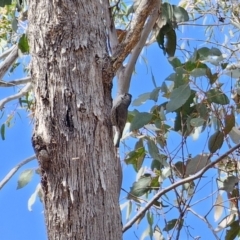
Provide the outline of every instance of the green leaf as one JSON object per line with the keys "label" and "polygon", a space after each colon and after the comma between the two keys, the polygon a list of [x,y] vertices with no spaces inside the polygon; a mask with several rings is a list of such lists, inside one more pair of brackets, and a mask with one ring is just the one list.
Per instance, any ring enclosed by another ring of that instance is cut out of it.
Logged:
{"label": "green leaf", "polygon": [[191,90],[188,84],[185,84],[173,90],[170,96],[170,101],[167,103],[166,108],[167,112],[172,112],[178,109],[187,101],[191,94]]}
{"label": "green leaf", "polygon": [[233,240],[240,234],[239,221],[240,220],[237,220],[233,222],[230,224],[230,228],[231,229],[227,230],[225,238],[225,240]]}
{"label": "green leaf", "polygon": [[198,61],[194,62],[196,61],[190,61],[190,60],[186,62],[183,66],[184,69],[190,73],[194,70],[197,69],[205,69],[205,70],[209,69],[207,65]]}
{"label": "green leaf", "polygon": [[153,215],[149,210],[147,213],[147,217],[148,223],[151,227],[152,226],[154,221]]}
{"label": "green leaf", "polygon": [[23,188],[25,186],[31,181],[33,176],[34,170],[32,169],[26,169],[28,170],[24,170],[20,175],[18,180],[18,184],[17,189]]}
{"label": "green leaf", "polygon": [[210,137],[208,142],[208,146],[209,150],[211,153],[215,153],[217,150],[221,148],[224,140],[224,136],[223,132],[219,131],[216,132],[212,135]]}
{"label": "green leaf", "polygon": [[159,155],[159,150],[157,146],[153,140],[149,139],[148,139],[147,143],[148,147],[149,154],[150,154],[152,158],[157,159]]}
{"label": "green leaf", "polygon": [[206,121],[208,120],[209,116],[208,110],[205,103],[198,103],[200,104],[196,104],[196,109],[200,116],[200,118],[204,119]]}
{"label": "green leaf", "polygon": [[166,34],[165,36],[167,41],[166,40],[165,47],[166,52],[168,55],[168,57],[173,57],[175,54],[176,49],[177,39],[176,33],[174,29],[170,29]]}
{"label": "green leaf", "polygon": [[13,0],[1,0],[0,3],[0,7],[4,7],[6,5],[11,5],[12,1]]}
{"label": "green leaf", "polygon": [[143,141],[141,138],[135,145],[135,150],[132,151],[128,153],[126,160],[125,158],[125,163],[128,164],[132,164],[136,172],[140,171],[139,170],[142,166],[143,161],[145,158],[146,153],[145,149],[143,145]]}
{"label": "green leaf", "polygon": [[5,123],[3,123],[1,127],[1,136],[2,140],[5,140]]}
{"label": "green leaf", "polygon": [[209,154],[208,154],[202,153],[204,154],[199,154],[192,158],[188,160],[187,159],[186,166],[186,171],[185,173],[187,176],[192,175],[196,173],[202,169],[207,165],[210,163]]}
{"label": "green leaf", "polygon": [[235,125],[235,117],[233,111],[230,113],[232,114],[226,115],[224,121],[225,121],[225,125],[224,132],[226,136],[232,129]]}
{"label": "green leaf", "polygon": [[190,120],[190,124],[194,127],[198,127],[203,125],[206,121],[204,119],[200,118],[193,118]]}
{"label": "green leaf", "polygon": [[169,231],[175,227],[178,221],[178,219],[173,219],[169,221],[168,221],[163,230],[164,231]]}
{"label": "green leaf", "polygon": [[130,130],[130,131],[137,130],[143,127],[150,122],[152,118],[152,114],[151,113],[143,112],[139,113],[141,112],[137,113],[136,114],[131,123]]}
{"label": "green leaf", "polygon": [[188,12],[183,8],[179,6],[173,5],[172,4],[173,8],[173,11],[175,19],[177,23],[189,21],[189,19]]}
{"label": "green leaf", "polygon": [[206,47],[204,47],[197,50],[197,51],[199,55],[201,60],[208,59],[209,56],[213,56],[218,57],[222,56],[222,52],[217,48],[214,48],[214,47],[210,49]]}
{"label": "green leaf", "polygon": [[176,77],[176,73],[172,73],[167,77],[164,79],[170,81],[175,81]]}
{"label": "green leaf", "polygon": [[29,53],[29,49],[28,40],[26,34],[23,34],[20,39],[18,45],[19,48],[23,54],[27,54]]}
{"label": "green leaf", "polygon": [[223,105],[229,104],[229,100],[227,96],[221,91],[218,89],[213,89],[209,90],[206,94],[207,96],[207,100],[211,103],[215,103]]}
{"label": "green leaf", "polygon": [[163,154],[159,154],[159,150],[157,146],[153,140],[151,139],[147,139],[148,151],[150,155],[153,159],[155,159],[159,161],[161,165],[166,166],[168,166],[167,161],[166,163],[167,157]]}
{"label": "green leaf", "polygon": [[182,64],[180,60],[176,57],[171,57],[169,58],[168,59],[169,63],[173,66],[174,69],[181,66]]}
{"label": "green leaf", "polygon": [[235,176],[231,176],[227,177],[223,182],[223,187],[220,188],[220,189],[225,191],[229,193],[232,192],[235,186],[238,182],[238,178]]}
{"label": "green leaf", "polygon": [[18,26],[17,24],[19,23],[17,21],[15,15],[11,16],[13,17],[11,24],[12,26],[12,30],[15,32],[17,32]]}
{"label": "green leaf", "polygon": [[158,160],[157,159],[153,159],[152,163],[151,164],[151,168],[152,170],[156,169],[159,170],[163,168],[163,167],[162,163]]}
{"label": "green leaf", "polygon": [[130,189],[130,194],[128,195],[128,199],[134,199],[134,195],[136,197],[139,197],[143,195],[149,191],[150,189],[150,187],[152,179],[150,176],[142,176],[136,183],[135,181],[133,185]]}
{"label": "green leaf", "polygon": [[219,76],[218,77],[218,73],[214,73],[213,75],[210,69],[207,69],[206,74],[209,79],[211,85],[213,85],[215,83]]}
{"label": "green leaf", "polygon": [[189,19],[188,13],[187,12],[184,8],[174,5],[169,4],[169,3],[166,2],[162,4],[162,18],[167,21],[174,21],[174,23],[178,23],[188,21]]}
{"label": "green leaf", "polygon": [[209,55],[216,56],[222,56],[222,52],[217,48],[213,47],[209,50]]}
{"label": "green leaf", "polygon": [[166,83],[165,82],[164,80],[161,86],[161,90],[164,94],[163,93],[163,97],[168,98],[170,97],[170,92],[168,87]]}
{"label": "green leaf", "polygon": [[137,99],[136,99],[132,102],[132,106],[139,106],[143,104],[148,100],[149,100],[150,96],[151,93],[149,92],[147,93],[146,93],[139,95]]}
{"label": "green leaf", "polygon": [[152,81],[155,88],[157,88],[157,86],[154,75],[153,74],[152,69],[151,71]]}
{"label": "green leaf", "polygon": [[161,87],[158,87],[154,89],[150,94],[150,95],[149,99],[154,101],[157,102],[158,101],[159,93],[160,89],[161,91]]}
{"label": "green leaf", "polygon": [[228,65],[228,63],[221,63],[221,67],[223,71]]}
{"label": "green leaf", "polygon": [[203,68],[197,68],[193,69],[190,73],[190,75],[194,77],[199,77],[207,75],[206,74],[207,69]]}
{"label": "green leaf", "polygon": [[221,230],[231,225],[231,224],[235,219],[235,215],[237,214],[233,213],[230,213],[230,214],[223,218],[219,224],[218,223],[218,227],[213,231],[217,231],[216,232]]}

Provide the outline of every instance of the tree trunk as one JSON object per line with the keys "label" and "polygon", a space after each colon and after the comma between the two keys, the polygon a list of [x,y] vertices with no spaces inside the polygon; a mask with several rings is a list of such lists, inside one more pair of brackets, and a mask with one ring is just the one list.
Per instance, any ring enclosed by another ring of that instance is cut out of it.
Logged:
{"label": "tree trunk", "polygon": [[104,17],[103,4],[108,4],[108,1],[92,1],[86,0],[64,1],[38,0],[40,1],[29,1],[29,26],[28,33],[32,59],[31,66],[31,72],[35,97],[35,126],[32,141],[41,168],[42,186],[44,197],[45,214],[48,236],[49,240],[58,239],[66,240],[71,239],[79,240],[88,239],[114,240],[122,238],[120,213],[118,200],[119,194],[119,164],[114,153],[112,128],[110,120],[110,113],[112,101],[111,96],[111,75],[103,74],[108,59],[106,30],[104,23]]}

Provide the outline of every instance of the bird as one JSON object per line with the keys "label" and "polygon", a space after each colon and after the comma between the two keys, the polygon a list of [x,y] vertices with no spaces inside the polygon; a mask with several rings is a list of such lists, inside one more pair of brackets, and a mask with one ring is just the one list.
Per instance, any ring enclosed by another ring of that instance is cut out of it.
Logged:
{"label": "bird", "polygon": [[128,93],[124,93],[117,96],[113,101],[113,105],[111,111],[111,121],[113,126],[115,126],[116,130],[116,134],[114,138],[114,146],[118,148],[119,148],[120,138],[121,140],[122,135],[127,119],[128,112],[128,108],[131,102],[132,96],[132,95]]}

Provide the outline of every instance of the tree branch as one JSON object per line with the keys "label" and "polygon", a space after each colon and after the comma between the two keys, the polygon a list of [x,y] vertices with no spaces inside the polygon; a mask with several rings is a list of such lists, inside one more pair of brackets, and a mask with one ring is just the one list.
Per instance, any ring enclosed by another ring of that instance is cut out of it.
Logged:
{"label": "tree branch", "polygon": [[[202,170],[195,174],[191,176],[181,180],[158,192],[146,205],[143,210],[139,211],[123,228],[122,231],[124,232],[130,228],[142,215],[146,213],[146,212],[154,203],[156,201],[163,195],[177,187],[181,185],[194,180],[201,177],[207,170],[211,168],[216,164],[222,160],[233,152],[240,147],[240,143],[239,143],[214,161],[205,166]],[[210,155],[209,158],[210,159],[212,155]]]}
{"label": "tree branch", "polygon": [[118,72],[118,82],[117,95],[123,94],[129,91],[130,84],[132,73],[134,69],[137,60],[142,50],[142,49],[145,45],[147,39],[149,35],[152,30],[154,25],[159,17],[160,1],[156,1],[158,3],[151,13],[148,20],[143,29],[140,39],[137,44],[134,48],[131,55],[128,63],[126,67],[121,67]]}
{"label": "tree branch", "polygon": [[8,56],[15,47],[15,45],[14,45],[8,49],[0,55],[0,60]]}
{"label": "tree branch", "polygon": [[0,191],[3,187],[11,178],[22,166],[35,159],[36,159],[36,155],[34,155],[24,160],[12,169],[10,171],[4,178],[0,183]]}
{"label": "tree branch", "polygon": [[21,91],[14,95],[9,96],[5,98],[0,101],[0,110],[3,109],[3,108],[6,103],[15,99],[17,99],[21,97],[27,93],[31,88],[31,82],[28,82],[25,87],[21,89]]}
{"label": "tree branch", "polygon": [[123,40],[113,57],[113,62],[112,67],[113,65],[113,70],[115,73],[122,64],[125,59],[136,45],[137,44],[139,40],[145,23],[147,19],[152,13],[152,11],[156,10],[157,9],[158,11],[159,1],[157,0],[141,0],[140,3],[135,12],[134,17],[131,23],[128,31],[125,38]]}
{"label": "tree branch", "polygon": [[16,44],[15,46],[10,49],[12,49],[11,53],[9,53],[5,60],[0,64],[0,78],[1,80],[9,68],[14,62],[17,58],[18,56],[18,47]]}
{"label": "tree branch", "polygon": [[16,79],[11,81],[5,82],[7,81],[1,81],[0,79],[0,87],[12,87],[18,85],[25,84],[31,81],[31,77],[29,76],[27,76],[27,77],[19,79]]}

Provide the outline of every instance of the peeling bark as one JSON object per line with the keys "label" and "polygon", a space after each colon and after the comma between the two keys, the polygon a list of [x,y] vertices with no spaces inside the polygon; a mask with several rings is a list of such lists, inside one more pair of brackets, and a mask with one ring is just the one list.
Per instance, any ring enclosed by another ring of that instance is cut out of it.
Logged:
{"label": "peeling bark", "polygon": [[112,135],[112,126],[110,120],[110,114],[112,101],[111,96],[111,84],[113,75],[106,73],[106,67],[110,62],[107,50],[107,39],[104,23],[103,7],[99,1],[78,0],[74,1],[42,0],[29,2],[29,25],[28,34],[32,59],[31,66],[31,74],[36,103],[35,110],[35,124],[32,142],[41,168],[42,186],[44,193],[44,204],[48,238],[52,240],[57,239],[65,240],[70,239],[122,239],[121,219],[118,201],[120,180],[119,176],[119,169],[120,165],[115,156]]}

